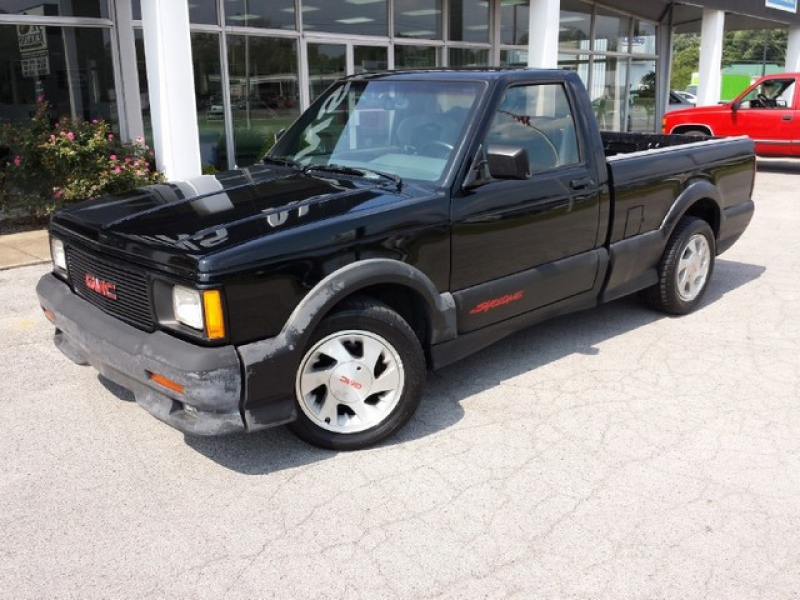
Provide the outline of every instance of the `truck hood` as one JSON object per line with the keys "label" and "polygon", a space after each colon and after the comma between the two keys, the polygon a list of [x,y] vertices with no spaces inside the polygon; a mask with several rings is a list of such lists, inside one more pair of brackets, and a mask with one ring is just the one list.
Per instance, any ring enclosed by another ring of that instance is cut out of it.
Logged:
{"label": "truck hood", "polygon": [[52,219],[51,228],[54,233],[76,236],[108,253],[126,255],[131,259],[187,274],[196,272],[203,258],[247,242],[272,236],[297,228],[310,228],[320,221],[327,220],[358,210],[369,210],[408,195],[399,191],[397,184],[387,179],[367,179],[277,166],[255,165],[247,168],[136,189],[130,192],[72,205],[57,212]]}
{"label": "truck hood", "polygon": [[730,112],[730,103],[720,103],[722,104],[684,108],[668,112],[665,117],[669,118],[690,117],[700,117],[700,116]]}

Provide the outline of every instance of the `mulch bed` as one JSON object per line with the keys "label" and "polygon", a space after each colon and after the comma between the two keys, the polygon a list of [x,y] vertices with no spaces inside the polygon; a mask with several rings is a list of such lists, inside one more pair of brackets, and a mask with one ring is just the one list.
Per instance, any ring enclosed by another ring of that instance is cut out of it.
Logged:
{"label": "mulch bed", "polygon": [[8,217],[0,219],[0,235],[10,234],[47,228],[49,221],[48,217],[19,216],[17,217]]}

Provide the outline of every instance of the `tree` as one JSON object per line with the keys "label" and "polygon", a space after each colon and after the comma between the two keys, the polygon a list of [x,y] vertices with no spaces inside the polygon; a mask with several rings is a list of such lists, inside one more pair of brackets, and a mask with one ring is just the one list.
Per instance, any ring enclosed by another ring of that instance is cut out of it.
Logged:
{"label": "tree", "polygon": [[774,30],[745,30],[726,33],[723,49],[723,66],[737,63],[760,63],[766,58],[766,63],[784,64],[787,41],[787,31],[780,29]]}
{"label": "tree", "polygon": [[[744,30],[728,32],[725,36],[722,60],[723,66],[742,63],[762,63],[765,58],[767,63],[784,64],[788,35],[785,29],[773,30]],[[676,34],[673,41],[673,56],[671,85],[672,89],[683,89],[691,82],[691,74],[699,69],[700,36],[696,34]]]}
{"label": "tree", "polygon": [[696,34],[678,34],[674,36],[673,45],[673,54],[671,78],[671,88],[681,90],[691,83],[691,79],[692,73],[697,71],[699,67],[700,36]]}

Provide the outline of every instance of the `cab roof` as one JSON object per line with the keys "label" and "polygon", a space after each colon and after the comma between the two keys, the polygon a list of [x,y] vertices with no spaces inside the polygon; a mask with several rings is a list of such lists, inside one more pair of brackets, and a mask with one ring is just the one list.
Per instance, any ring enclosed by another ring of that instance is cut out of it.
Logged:
{"label": "cab roof", "polygon": [[574,71],[559,69],[536,69],[501,67],[482,67],[478,68],[440,68],[410,69],[387,71],[369,72],[348,76],[343,79],[352,81],[363,80],[398,80],[409,79],[418,80],[422,79],[437,80],[470,81],[480,80],[491,81],[506,78],[517,78],[524,74],[535,79],[537,75],[546,78],[559,77],[564,79],[575,75]]}

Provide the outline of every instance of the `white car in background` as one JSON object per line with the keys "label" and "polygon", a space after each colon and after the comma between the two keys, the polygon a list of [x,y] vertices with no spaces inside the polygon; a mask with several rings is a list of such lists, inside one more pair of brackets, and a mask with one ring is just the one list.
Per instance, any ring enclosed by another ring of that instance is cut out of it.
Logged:
{"label": "white car in background", "polygon": [[686,91],[680,91],[674,90],[670,93],[676,95],[688,103],[693,106],[696,104],[696,97],[693,93]]}

